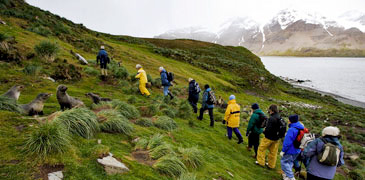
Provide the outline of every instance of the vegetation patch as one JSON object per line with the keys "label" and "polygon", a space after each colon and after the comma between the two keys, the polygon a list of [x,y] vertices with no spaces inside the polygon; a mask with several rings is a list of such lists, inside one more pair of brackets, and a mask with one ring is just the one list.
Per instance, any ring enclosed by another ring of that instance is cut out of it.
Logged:
{"label": "vegetation patch", "polygon": [[42,41],[34,47],[34,50],[37,55],[41,58],[49,62],[53,62],[55,59],[57,55],[60,50],[59,46],[55,43],[53,43],[49,41]]}
{"label": "vegetation patch", "polygon": [[196,180],[197,179],[195,174],[191,173],[185,173],[181,174],[181,176],[177,179],[180,180]]}
{"label": "vegetation patch", "polygon": [[160,134],[156,134],[152,136],[148,142],[147,149],[149,150],[154,148],[162,144],[163,144],[163,138],[164,136]]}
{"label": "vegetation patch", "polygon": [[147,149],[147,147],[149,143],[150,142],[146,139],[142,138],[143,139],[138,140],[135,146],[135,150],[143,150]]}
{"label": "vegetation patch", "polygon": [[165,116],[167,116],[171,118],[175,118],[175,111],[172,109],[163,109],[162,112]]}
{"label": "vegetation patch", "polygon": [[155,126],[159,128],[164,130],[171,131],[177,128],[177,125],[175,121],[169,117],[167,116],[162,116],[160,117],[154,122]]}
{"label": "vegetation patch", "polygon": [[150,127],[153,126],[153,123],[151,119],[147,118],[140,118],[142,119],[138,119],[136,122],[136,124],[142,126],[146,127]]}
{"label": "vegetation patch", "polygon": [[162,174],[164,174],[173,177],[178,177],[185,172],[186,172],[186,166],[175,156],[165,156],[161,158],[153,165],[153,168],[160,172]]}
{"label": "vegetation patch", "polygon": [[52,154],[61,153],[63,153],[69,148],[70,144],[70,138],[68,133],[64,128],[63,126],[59,126],[59,124],[55,123],[46,123],[41,125],[40,126],[40,127],[34,129],[34,130],[29,136],[26,141],[25,148],[25,152],[43,158],[48,156]]}
{"label": "vegetation patch", "polygon": [[114,133],[121,133],[127,135],[131,135],[131,134],[134,130],[132,123],[129,122],[125,117],[115,110],[114,109],[111,109],[107,110],[103,110],[98,113],[97,116],[100,117],[106,118],[107,119],[100,124],[100,129],[105,132]]}
{"label": "vegetation patch", "polygon": [[188,102],[189,101],[184,100],[179,103],[177,116],[183,119],[187,119],[190,118],[191,114],[193,114],[193,112],[191,106]]}
{"label": "vegetation patch", "polygon": [[179,155],[180,158],[185,165],[194,169],[196,169],[202,166],[203,164],[203,157],[201,151],[196,147],[192,147],[190,148],[180,148],[178,149]]}
{"label": "vegetation patch", "polygon": [[2,96],[0,96],[0,110],[2,110],[14,112],[20,113],[21,112],[21,108],[20,107],[14,99],[12,99]]}
{"label": "vegetation patch", "polygon": [[150,157],[153,159],[158,159],[168,154],[174,154],[174,153],[173,149],[171,145],[166,143],[164,143],[154,148],[150,151]]}
{"label": "vegetation patch", "polygon": [[113,100],[111,103],[113,108],[117,109],[123,116],[129,119],[136,119],[140,117],[140,115],[139,111],[135,108],[135,106],[127,104],[128,103],[118,100]]}
{"label": "vegetation patch", "polygon": [[54,122],[59,123],[59,124],[64,126],[67,130],[73,134],[89,139],[89,138],[93,137],[94,134],[99,131],[99,124],[97,120],[97,117],[94,112],[88,109],[84,108],[76,108],[69,110],[65,111],[57,117],[55,118]]}
{"label": "vegetation patch", "polygon": [[101,73],[96,69],[92,67],[85,67],[84,70],[85,73],[90,75],[97,76]]}

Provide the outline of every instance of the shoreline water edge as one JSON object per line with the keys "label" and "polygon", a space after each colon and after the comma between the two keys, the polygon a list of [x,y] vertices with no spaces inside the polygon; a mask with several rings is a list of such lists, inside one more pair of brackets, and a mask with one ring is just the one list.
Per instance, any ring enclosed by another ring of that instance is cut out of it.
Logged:
{"label": "shoreline water edge", "polygon": [[330,96],[343,103],[346,104],[358,107],[363,108],[365,109],[365,102],[361,102],[361,101],[354,100],[347,98],[344,97],[336,94],[323,91],[308,87],[300,85],[292,82],[288,82],[296,88],[304,89],[307,90],[319,93],[323,95],[327,95]]}

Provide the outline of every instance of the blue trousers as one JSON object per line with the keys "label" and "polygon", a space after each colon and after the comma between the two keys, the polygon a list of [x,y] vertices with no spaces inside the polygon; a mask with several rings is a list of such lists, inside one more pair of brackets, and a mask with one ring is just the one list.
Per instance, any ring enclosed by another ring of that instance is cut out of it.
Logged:
{"label": "blue trousers", "polygon": [[285,155],[281,158],[280,162],[281,164],[281,168],[285,174],[288,178],[293,178],[294,176],[294,174],[292,170],[294,163],[294,162],[296,159],[298,155],[298,154],[293,155],[289,154],[283,154]]}
{"label": "blue trousers", "polygon": [[163,86],[163,92],[164,96],[167,96],[169,92],[169,86]]}
{"label": "blue trousers", "polygon": [[230,127],[227,126],[227,130],[228,138],[231,139],[232,137],[232,132],[233,130],[239,140],[242,140],[243,139],[241,134],[238,128],[234,128]]}

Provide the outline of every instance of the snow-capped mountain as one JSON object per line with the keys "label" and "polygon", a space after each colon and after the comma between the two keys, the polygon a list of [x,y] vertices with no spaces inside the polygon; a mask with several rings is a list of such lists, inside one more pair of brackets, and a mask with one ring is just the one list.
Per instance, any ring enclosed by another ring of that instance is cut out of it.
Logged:
{"label": "snow-capped mountain", "polygon": [[211,32],[202,28],[188,28],[169,31],[154,38],[174,39],[185,38],[210,42],[224,45],[239,46],[243,46],[258,54],[269,55],[277,55],[284,54],[288,52],[299,52],[300,55],[306,55],[302,53],[310,53],[315,51],[340,50],[365,50],[365,44],[365,13],[348,13],[343,15],[336,21],[316,13],[308,13],[292,9],[284,9],[279,12],[268,22],[264,24],[260,24],[248,17],[239,17],[230,19],[223,23],[217,32]]}

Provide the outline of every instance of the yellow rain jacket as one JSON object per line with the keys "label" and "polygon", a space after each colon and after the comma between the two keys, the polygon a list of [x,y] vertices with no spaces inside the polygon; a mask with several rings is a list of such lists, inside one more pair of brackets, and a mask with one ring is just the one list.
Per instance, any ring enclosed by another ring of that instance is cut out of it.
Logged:
{"label": "yellow rain jacket", "polygon": [[150,94],[150,93],[146,87],[146,84],[148,80],[147,81],[147,76],[145,70],[144,72],[143,68],[141,68],[138,70],[138,74],[134,77],[138,79],[139,79],[139,88],[142,95],[146,95],[149,96]]}
{"label": "yellow rain jacket", "polygon": [[138,74],[134,77],[138,79],[139,79],[139,83],[142,84],[146,84],[147,82],[147,77],[146,72],[142,69],[144,68],[140,68],[138,71]]}
{"label": "yellow rain jacket", "polygon": [[227,123],[227,126],[233,128],[239,127],[240,121],[240,107],[236,102],[236,100],[231,100],[228,102],[228,106],[226,110],[224,119]]}

